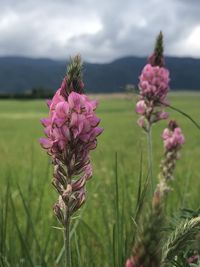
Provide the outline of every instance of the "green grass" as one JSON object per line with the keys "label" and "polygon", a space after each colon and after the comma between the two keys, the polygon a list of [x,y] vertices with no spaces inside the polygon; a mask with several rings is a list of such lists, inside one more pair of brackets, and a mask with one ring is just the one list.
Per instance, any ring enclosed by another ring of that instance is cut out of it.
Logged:
{"label": "green grass", "polygon": [[[61,227],[52,214],[52,207],[58,196],[51,185],[52,169],[49,158],[39,145],[38,138],[44,136],[39,119],[47,116],[47,110],[44,101],[6,101],[0,101],[0,202],[0,232],[0,266],[63,266],[62,257],[58,258],[62,248],[62,232],[52,226]],[[72,250],[73,266],[86,267],[96,266],[101,267],[115,266],[116,267],[123,266],[123,261],[128,253],[134,227],[132,216],[134,215],[140,170],[141,154],[143,158],[143,181],[147,174],[146,136],[136,124],[137,116],[134,111],[135,105],[135,100],[106,98],[101,101],[97,111],[98,115],[102,120],[101,125],[104,129],[104,133],[98,138],[98,148],[91,153],[94,170],[93,178],[87,183],[88,198],[86,204],[73,220],[72,231]],[[181,160],[177,163],[176,178],[173,183],[174,190],[170,195],[168,210],[169,216],[182,207],[187,207],[193,209],[199,208],[200,169],[199,165],[200,151],[200,131],[186,118],[174,111],[169,111],[172,118],[176,118],[182,128],[186,138],[186,143],[182,152]],[[170,96],[170,101],[172,105],[191,115],[200,124],[200,94],[175,94]],[[159,164],[163,151],[161,139],[161,133],[167,122],[161,122],[153,127],[153,171],[155,179],[159,170]],[[118,190],[116,190],[116,178],[118,182]]]}

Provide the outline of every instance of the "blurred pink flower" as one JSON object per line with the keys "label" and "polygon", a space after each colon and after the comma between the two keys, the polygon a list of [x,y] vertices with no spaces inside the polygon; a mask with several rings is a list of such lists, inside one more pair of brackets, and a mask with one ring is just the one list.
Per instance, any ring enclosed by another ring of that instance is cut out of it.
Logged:
{"label": "blurred pink flower", "polygon": [[152,66],[149,64],[147,64],[142,71],[142,72],[139,78],[140,82],[139,83],[140,94],[143,99],[148,99],[146,100],[157,102],[164,101],[169,90],[169,71],[163,67],[156,66]]}
{"label": "blurred pink flower", "polygon": [[173,179],[173,174],[175,170],[177,160],[180,156],[179,150],[181,149],[185,141],[184,135],[183,134],[180,128],[177,124],[176,121],[171,120],[168,125],[168,128],[165,128],[162,135],[162,138],[164,142],[164,146],[165,150],[164,158],[161,163],[162,174],[166,182]]}
{"label": "blurred pink flower", "polygon": [[158,115],[159,119],[167,119],[169,115],[167,112],[162,111],[158,113]]}
{"label": "blurred pink flower", "polygon": [[163,111],[163,106],[167,105],[167,94],[169,90],[169,82],[170,80],[169,75],[169,71],[164,67],[163,44],[163,36],[161,32],[157,38],[154,51],[148,60],[148,63],[144,67],[139,78],[139,88],[140,96],[139,100],[136,105],[136,113],[144,116],[144,120],[146,120],[145,125],[149,124],[148,127],[144,127],[141,125],[145,131],[149,131],[151,129],[151,125],[156,122],[160,120],[166,119],[169,115]]}
{"label": "blurred pink flower", "polygon": [[188,264],[193,263],[197,263],[199,259],[199,256],[197,255],[193,255],[187,259],[187,263],[190,263]]}
{"label": "blurred pink flower", "polygon": [[184,135],[182,133],[181,129],[178,127],[174,127],[176,128],[165,128],[163,132],[162,137],[164,141],[164,146],[166,150],[178,149],[181,148],[185,141]]}
{"label": "blurred pink flower", "polygon": [[[167,102],[166,98],[169,90],[169,71],[163,67],[156,66],[152,66],[148,63],[144,68],[140,77],[139,87],[140,91],[140,98],[136,105],[136,113],[144,116],[143,121],[147,120],[146,121],[145,125],[149,123],[149,125],[156,122],[160,120],[166,119],[168,117],[168,113],[162,110],[160,112],[159,110]],[[146,130],[140,123],[138,124]]]}
{"label": "blurred pink flower", "polygon": [[146,109],[146,105],[144,100],[141,100],[137,102],[136,107],[136,113],[143,115],[145,114]]}
{"label": "blurred pink flower", "polygon": [[126,263],[125,267],[134,267],[134,264],[133,263],[129,258],[126,262]]}
{"label": "blurred pink flower", "polygon": [[[131,257],[132,258],[127,259],[125,266],[126,267],[134,267],[139,265],[135,263],[137,262],[136,261],[135,258]],[[143,265],[140,265],[140,267],[143,267]]]}

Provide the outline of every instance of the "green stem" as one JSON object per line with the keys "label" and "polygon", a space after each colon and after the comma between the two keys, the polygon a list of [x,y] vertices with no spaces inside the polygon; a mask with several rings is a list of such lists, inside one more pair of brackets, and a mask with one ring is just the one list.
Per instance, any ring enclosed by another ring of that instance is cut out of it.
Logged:
{"label": "green stem", "polygon": [[71,258],[70,241],[70,216],[68,211],[68,207],[66,206],[65,205],[64,218],[64,241],[65,257],[65,267],[71,267]]}
{"label": "green stem", "polygon": [[173,106],[172,106],[169,104],[162,102],[160,102],[161,104],[165,106],[170,108],[171,109],[176,111],[186,117],[200,130],[200,124],[195,121],[191,116],[179,109]]}
{"label": "green stem", "polygon": [[153,197],[154,188],[153,177],[153,161],[152,144],[152,134],[151,125],[149,125],[149,129],[147,133],[147,144],[148,158],[148,162],[149,174],[151,186],[151,193]]}

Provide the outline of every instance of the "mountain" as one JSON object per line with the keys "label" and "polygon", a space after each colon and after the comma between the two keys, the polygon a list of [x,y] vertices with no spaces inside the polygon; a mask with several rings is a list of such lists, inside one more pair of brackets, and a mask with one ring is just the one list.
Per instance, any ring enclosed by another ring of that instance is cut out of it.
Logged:
{"label": "mountain", "polygon": [[[20,93],[40,87],[53,90],[55,91],[59,86],[65,73],[66,67],[66,61],[59,61],[48,59],[37,59],[21,57],[0,57],[0,93],[10,93],[15,92]],[[142,69],[146,62],[146,58],[132,57],[126,57],[124,58],[118,59],[110,63],[100,64],[84,63],[84,81],[87,92],[123,92],[126,85],[131,84],[137,85],[138,81],[138,77]],[[166,67],[170,70],[171,76],[171,88],[178,90],[200,90],[200,59],[170,57],[166,57]]]}

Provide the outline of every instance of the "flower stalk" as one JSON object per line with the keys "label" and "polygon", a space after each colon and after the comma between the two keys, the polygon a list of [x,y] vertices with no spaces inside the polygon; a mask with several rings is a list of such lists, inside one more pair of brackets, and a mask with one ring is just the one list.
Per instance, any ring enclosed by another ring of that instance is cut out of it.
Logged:
{"label": "flower stalk", "polygon": [[68,67],[66,76],[64,78],[61,86],[57,91],[51,101],[48,101],[49,113],[49,117],[40,120],[45,128],[44,132],[47,138],[40,138],[40,144],[47,152],[51,157],[54,170],[52,183],[59,195],[58,199],[53,208],[55,214],[57,218],[63,226],[64,230],[64,236],[65,258],[66,267],[71,267],[70,236],[70,224],[71,218],[75,212],[79,210],[86,200],[86,190],[85,186],[87,181],[92,177],[92,167],[90,161],[90,150],[95,149],[97,145],[97,136],[101,134],[103,129],[98,127],[100,120],[95,114],[95,110],[97,106],[97,102],[88,98],[84,93],[84,85],[82,81],[82,65],[80,56],[76,56],[71,61]]}
{"label": "flower stalk", "polygon": [[143,128],[147,135],[148,164],[151,184],[151,197],[153,194],[154,183],[153,178],[153,166],[152,143],[152,125],[160,120],[167,119],[168,115],[164,110],[164,103],[162,106],[161,102],[166,103],[167,94],[169,90],[169,71],[164,67],[163,44],[163,36],[161,31],[156,40],[155,46],[153,54],[149,57],[148,62],[143,69],[141,74],[139,78],[139,88],[140,94],[139,99],[136,105],[136,111],[140,116],[138,120],[138,125]]}
{"label": "flower stalk", "polygon": [[169,128],[164,129],[162,137],[164,142],[164,156],[161,165],[161,172],[159,175],[159,181],[153,195],[152,200],[151,207],[147,210],[146,215],[142,217],[141,221],[139,222],[139,226],[136,237],[136,240],[133,246],[132,254],[130,258],[126,261],[126,267],[158,267],[162,266],[162,256],[161,241],[163,238],[163,229],[165,221],[165,217],[164,213],[166,201],[165,200],[167,195],[169,191],[169,182],[173,179],[173,175],[175,168],[179,152],[184,142],[184,137],[180,129],[175,121],[170,121],[168,127]]}
{"label": "flower stalk", "polygon": [[154,183],[153,178],[153,159],[152,144],[152,130],[150,125],[148,132],[147,130],[147,144],[148,160],[149,173],[151,184],[151,193],[153,194]]}
{"label": "flower stalk", "polygon": [[65,266],[67,267],[71,267],[71,259],[70,242],[70,218],[69,213],[66,206],[65,205],[64,218],[64,240],[65,256]]}
{"label": "flower stalk", "polygon": [[169,191],[169,182],[173,179],[173,175],[176,165],[176,161],[179,157],[179,152],[184,142],[184,137],[180,129],[175,121],[170,121],[168,127],[164,131],[162,136],[164,144],[164,156],[161,162],[161,170],[158,183],[154,190],[152,163],[152,139],[151,135],[152,131],[152,125],[162,119],[167,119],[168,115],[164,110],[165,105],[167,102],[167,94],[169,90],[169,71],[164,67],[163,46],[163,36],[161,32],[157,38],[153,54],[148,58],[148,63],[144,68],[139,79],[140,98],[136,105],[136,112],[141,116],[138,120],[138,124],[147,133],[148,161],[151,181],[152,199],[150,206],[147,205],[145,213],[140,219],[131,256],[127,261],[125,267],[162,267],[162,255],[161,242],[163,239],[163,228],[165,224],[165,215],[164,213],[166,201],[166,197]]}
{"label": "flower stalk", "polygon": [[167,119],[168,115],[164,110],[165,103],[167,103],[167,96],[169,89],[169,82],[170,80],[169,75],[169,71],[164,67],[163,44],[163,36],[161,31],[156,40],[155,46],[153,54],[149,57],[148,62],[144,67],[139,78],[139,86],[138,84],[140,94],[139,99],[136,105],[136,112],[141,116],[138,120],[139,126],[143,128],[147,132],[149,131],[152,125],[160,120]]}

